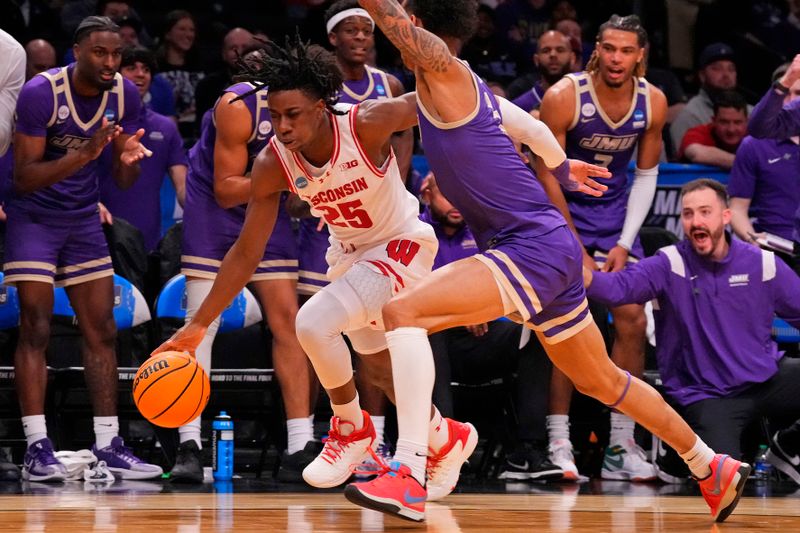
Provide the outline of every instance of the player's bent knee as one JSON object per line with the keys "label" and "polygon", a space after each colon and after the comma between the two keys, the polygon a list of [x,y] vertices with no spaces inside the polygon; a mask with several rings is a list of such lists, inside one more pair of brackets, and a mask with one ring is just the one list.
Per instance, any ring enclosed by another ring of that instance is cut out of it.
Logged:
{"label": "player's bent knee", "polygon": [[643,335],[646,330],[647,324],[647,320],[643,310],[640,308],[634,308],[618,314],[615,323],[615,328],[621,333],[625,334],[640,333]]}
{"label": "player's bent knee", "polygon": [[611,405],[618,401],[624,390],[626,385],[627,379],[626,373],[612,365],[612,367],[607,371],[582,376],[577,379],[573,379],[576,390],[585,395],[593,398],[606,405]]}
{"label": "player's bent knee", "polygon": [[50,335],[50,316],[47,314],[34,314],[33,316],[29,315],[27,316],[23,315],[20,320],[20,324],[18,344],[22,347],[33,350],[45,350],[48,344]]}
{"label": "player's bent knee", "polygon": [[412,307],[408,303],[408,301],[402,298],[395,297],[383,306],[381,313],[386,331],[390,331],[400,327],[412,327],[417,325],[417,315]]}
{"label": "player's bent knee", "polygon": [[84,335],[86,343],[90,346],[101,346],[106,348],[113,347],[116,341],[117,331],[115,320],[113,316],[88,325]]}

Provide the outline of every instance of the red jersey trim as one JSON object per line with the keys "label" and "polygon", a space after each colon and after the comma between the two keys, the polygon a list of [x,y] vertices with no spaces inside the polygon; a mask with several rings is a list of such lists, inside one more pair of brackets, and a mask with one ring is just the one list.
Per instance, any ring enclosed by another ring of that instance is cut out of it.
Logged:
{"label": "red jersey trim", "polygon": [[[387,173],[378,169],[367,155],[356,132],[356,120],[359,104],[355,104],[350,110],[349,123],[352,136],[357,149],[362,159],[373,173],[380,178],[384,178]],[[384,163],[384,167],[388,169],[388,165],[393,157],[394,155],[393,150],[390,149],[389,155]]]}
{"label": "red jersey trim", "polygon": [[288,185],[291,192],[298,194],[298,192],[293,182],[293,177],[290,172],[279,150],[275,144],[276,140],[274,135],[270,140],[268,144],[271,148],[275,154],[281,166]]}

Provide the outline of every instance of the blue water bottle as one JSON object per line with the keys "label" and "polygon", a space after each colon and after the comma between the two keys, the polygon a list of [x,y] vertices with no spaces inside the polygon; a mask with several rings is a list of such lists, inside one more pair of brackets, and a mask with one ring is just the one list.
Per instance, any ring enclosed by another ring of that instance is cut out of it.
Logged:
{"label": "blue water bottle", "polygon": [[234,450],[234,428],[232,419],[225,411],[221,411],[219,415],[214,419],[212,426],[212,462],[213,476],[215,481],[228,481],[232,479],[233,472]]}

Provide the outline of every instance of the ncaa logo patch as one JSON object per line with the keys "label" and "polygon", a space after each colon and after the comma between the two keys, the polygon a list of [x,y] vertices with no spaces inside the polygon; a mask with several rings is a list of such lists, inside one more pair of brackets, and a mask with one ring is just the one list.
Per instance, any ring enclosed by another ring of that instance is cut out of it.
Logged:
{"label": "ncaa logo patch", "polygon": [[269,134],[272,130],[272,125],[270,121],[263,121],[259,123],[258,128],[258,133],[265,136]]}
{"label": "ncaa logo patch", "polygon": [[67,105],[61,105],[58,109],[57,113],[58,119],[62,121],[66,120],[70,113],[69,109]]}
{"label": "ncaa logo patch", "polygon": [[386,91],[383,85],[379,84],[376,86],[376,90],[379,95],[384,96],[386,95]]}
{"label": "ncaa logo patch", "polygon": [[110,122],[114,122],[116,117],[114,111],[110,109],[106,109],[104,112],[104,118],[105,118]]}
{"label": "ncaa logo patch", "polygon": [[590,117],[595,115],[596,113],[596,108],[594,104],[590,103],[586,102],[588,103],[583,104],[581,108],[581,113],[583,116]]}
{"label": "ncaa logo patch", "polygon": [[633,117],[635,119],[633,120],[640,121],[644,120],[644,113],[639,109],[635,110]]}
{"label": "ncaa logo patch", "polygon": [[295,179],[295,184],[296,188],[300,189],[304,188],[308,186],[308,181],[305,177],[301,176],[300,176]]}

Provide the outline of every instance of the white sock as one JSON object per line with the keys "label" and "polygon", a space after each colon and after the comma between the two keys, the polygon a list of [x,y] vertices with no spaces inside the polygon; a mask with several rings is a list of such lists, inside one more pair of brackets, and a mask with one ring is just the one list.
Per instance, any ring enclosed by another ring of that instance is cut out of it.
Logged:
{"label": "white sock", "polygon": [[312,414],[307,417],[311,426],[312,434],[312,441],[315,437],[314,432],[315,416],[313,412]]}
{"label": "white sock", "polygon": [[346,404],[338,405],[331,403],[332,410],[335,416],[339,417],[342,421],[349,422],[353,425],[352,427],[348,424],[340,425],[341,435],[346,436],[353,432],[362,428],[364,424],[364,420],[357,392],[355,398]]}
{"label": "white sock", "polygon": [[378,447],[384,443],[385,416],[371,416],[371,419],[376,432],[376,439]]}
{"label": "white sock", "polygon": [[425,329],[416,327],[402,327],[386,333],[387,344],[390,352],[395,393],[399,435],[396,452],[394,459],[408,466],[419,483],[424,486],[428,446],[428,439],[431,405],[431,399],[435,375],[433,355]]}
{"label": "white sock", "polygon": [[42,439],[47,437],[47,433],[45,415],[39,415],[23,416],[21,419],[24,433],[28,446]]}
{"label": "white sock", "polygon": [[304,449],[305,445],[313,439],[313,425],[309,417],[301,417],[303,418],[287,419],[287,453],[290,455]]}
{"label": "white sock", "polygon": [[626,415],[612,411],[610,417],[610,430],[609,445],[611,446],[619,444],[624,445],[634,440],[635,421]]}
{"label": "white sock", "polygon": [[106,447],[110,445],[113,438],[119,435],[119,422],[117,416],[110,416],[100,417],[94,416],[93,421],[94,431],[96,439],[96,446],[98,450]]}
{"label": "white sock", "polygon": [[[197,310],[209,293],[214,281],[202,279],[203,280],[194,280],[187,282],[186,287],[187,302],[186,317],[185,322],[188,323],[194,316]],[[196,359],[202,368],[210,374],[211,366],[212,346],[219,327],[219,316],[208,327],[205,335],[195,352]]]}
{"label": "white sock", "polygon": [[696,441],[693,447],[685,453],[680,455],[684,460],[694,476],[698,479],[703,479],[707,477],[711,474],[710,464],[713,460],[715,456],[714,451],[707,446],[698,436]]}
{"label": "white sock", "polygon": [[548,438],[551,443],[558,440],[563,440],[570,441],[570,430],[569,415],[548,415],[546,418],[546,425],[548,433]]}
{"label": "white sock", "polygon": [[201,416],[199,416],[185,425],[178,428],[179,438],[180,445],[193,439],[196,443],[199,449],[202,449],[201,436]]}
{"label": "white sock", "polygon": [[438,409],[434,406],[434,413],[429,423],[428,442],[429,448],[435,452],[437,452],[449,442],[449,427],[447,422],[442,416]]}

